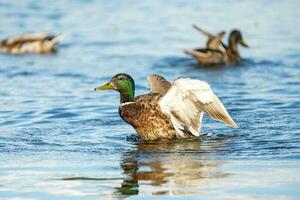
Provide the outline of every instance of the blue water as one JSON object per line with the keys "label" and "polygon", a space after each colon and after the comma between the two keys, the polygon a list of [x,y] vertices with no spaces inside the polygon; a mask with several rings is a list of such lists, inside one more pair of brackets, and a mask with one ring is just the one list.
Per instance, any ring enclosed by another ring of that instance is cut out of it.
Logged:
{"label": "blue water", "polygon": [[[180,199],[300,199],[300,48],[299,1],[182,1],[41,1],[27,0],[22,1],[0,1],[0,37],[32,32],[47,31],[56,33],[63,32],[67,34],[57,53],[50,55],[24,55],[16,56],[0,54],[0,74],[0,199],[131,199],[150,198],[165,199],[176,197]],[[236,130],[205,117],[203,123],[203,143],[196,139],[163,143],[145,143],[140,141],[132,127],[124,123],[118,115],[119,95],[115,92],[94,93],[93,88],[109,80],[111,76],[120,72],[126,72],[133,76],[137,85],[137,94],[148,93],[146,78],[153,73],[158,73],[171,80],[183,75],[208,81],[240,127]],[[244,61],[241,65],[211,68],[198,66],[193,59],[183,54],[183,50],[205,45],[205,38],[193,29],[191,24],[198,24],[214,33],[223,30],[240,29],[251,48],[247,49],[240,48]]]}

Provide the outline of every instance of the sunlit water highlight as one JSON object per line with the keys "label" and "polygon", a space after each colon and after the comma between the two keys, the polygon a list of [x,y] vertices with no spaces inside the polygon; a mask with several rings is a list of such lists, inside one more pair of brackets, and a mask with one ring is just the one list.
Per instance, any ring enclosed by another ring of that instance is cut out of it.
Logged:
{"label": "sunlit water highlight", "polygon": [[[67,32],[67,37],[54,55],[0,55],[0,103],[0,199],[104,199],[117,198],[148,199],[154,196],[163,199],[175,197],[187,199],[299,199],[300,175],[300,53],[299,1],[142,1],[4,1],[0,2],[1,38],[11,35],[38,31]],[[166,143],[144,143],[138,139],[133,129],[119,118],[117,111],[119,98],[117,93],[110,92],[94,93],[94,87],[109,80],[117,72],[127,72],[133,76],[137,84],[137,95],[148,92],[146,79],[149,74],[158,73],[171,80],[184,75],[208,81],[241,128],[233,129],[205,117],[203,127],[203,142],[196,139]],[[251,45],[250,49],[241,49],[241,54],[246,58],[240,66],[206,68],[196,65],[195,61],[183,54],[183,49],[198,47],[205,44],[205,38],[191,28],[191,24],[198,24],[215,33],[224,29],[240,28],[246,41]]]}

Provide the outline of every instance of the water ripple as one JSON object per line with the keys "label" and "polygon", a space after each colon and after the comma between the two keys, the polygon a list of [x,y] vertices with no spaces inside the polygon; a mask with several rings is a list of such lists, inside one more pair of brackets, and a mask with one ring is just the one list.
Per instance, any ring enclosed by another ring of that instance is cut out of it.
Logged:
{"label": "water ripple", "polygon": [[[0,180],[0,196],[5,199],[29,198],[40,199],[100,199],[121,199],[136,195],[137,199],[157,194],[159,199],[176,197],[187,199],[200,197],[206,199],[299,199],[300,119],[300,58],[299,31],[296,27],[300,16],[298,1],[238,1],[233,4],[226,1],[187,1],[135,1],[131,3],[119,1],[27,1],[0,1],[1,37],[39,31],[59,33],[66,32],[68,36],[59,44],[57,53],[46,55],[16,55],[1,54],[0,79]],[[122,72],[130,73],[136,81],[136,95],[148,92],[147,75],[159,73],[171,81],[180,76],[186,76],[204,80],[210,84],[238,125],[239,129],[233,129],[204,115],[202,129],[202,140],[194,139],[154,142],[143,142],[133,128],[120,119],[118,112],[119,94],[114,91],[93,92],[93,88],[110,80],[113,75]],[[239,48],[244,59],[240,65],[207,67],[196,64],[195,60],[183,53],[183,49],[205,46],[206,38],[192,29],[194,22],[215,34],[222,29],[240,28],[251,48],[247,49]]]}

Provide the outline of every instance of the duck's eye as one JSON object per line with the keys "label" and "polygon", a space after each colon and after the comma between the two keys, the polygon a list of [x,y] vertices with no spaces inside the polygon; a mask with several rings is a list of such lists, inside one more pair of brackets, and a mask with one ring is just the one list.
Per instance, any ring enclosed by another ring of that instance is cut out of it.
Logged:
{"label": "duck's eye", "polygon": [[117,78],[120,80],[124,80],[124,78],[122,77]]}

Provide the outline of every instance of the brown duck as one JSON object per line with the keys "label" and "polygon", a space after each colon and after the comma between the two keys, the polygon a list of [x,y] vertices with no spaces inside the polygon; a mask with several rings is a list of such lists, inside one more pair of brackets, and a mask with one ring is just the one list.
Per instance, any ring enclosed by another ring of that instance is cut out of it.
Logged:
{"label": "brown duck", "polygon": [[222,121],[237,129],[237,126],[230,116],[218,97],[214,93],[209,85],[204,81],[182,77],[175,80],[172,84],[162,77],[158,75],[152,75],[147,79],[152,92],[135,97],[135,83],[130,75],[122,73],[112,77],[111,81],[101,86],[95,88],[95,90],[117,90],[120,94],[120,99],[119,114],[122,119],[131,125],[144,140],[171,139],[180,138],[199,137],[203,113],[207,113],[212,118],[219,121]]}
{"label": "brown duck", "polygon": [[45,33],[35,33],[33,34],[29,34],[11,37],[0,41],[0,52],[5,53],[15,54],[34,53],[41,54],[54,52],[59,41],[63,38],[62,34],[56,36]]}
{"label": "brown duck", "polygon": [[225,34],[224,30],[220,32],[215,36],[210,33],[199,27],[194,25],[195,30],[196,29],[208,37],[207,46],[206,48],[203,48],[191,50],[186,50],[185,53],[192,56],[197,60],[199,64],[207,65],[224,64],[235,64],[240,62],[241,61],[241,57],[238,50],[238,44],[240,44],[245,47],[249,47],[243,39],[241,32],[239,30],[235,30],[231,31],[228,41],[228,46],[225,45],[222,41],[222,39]]}

